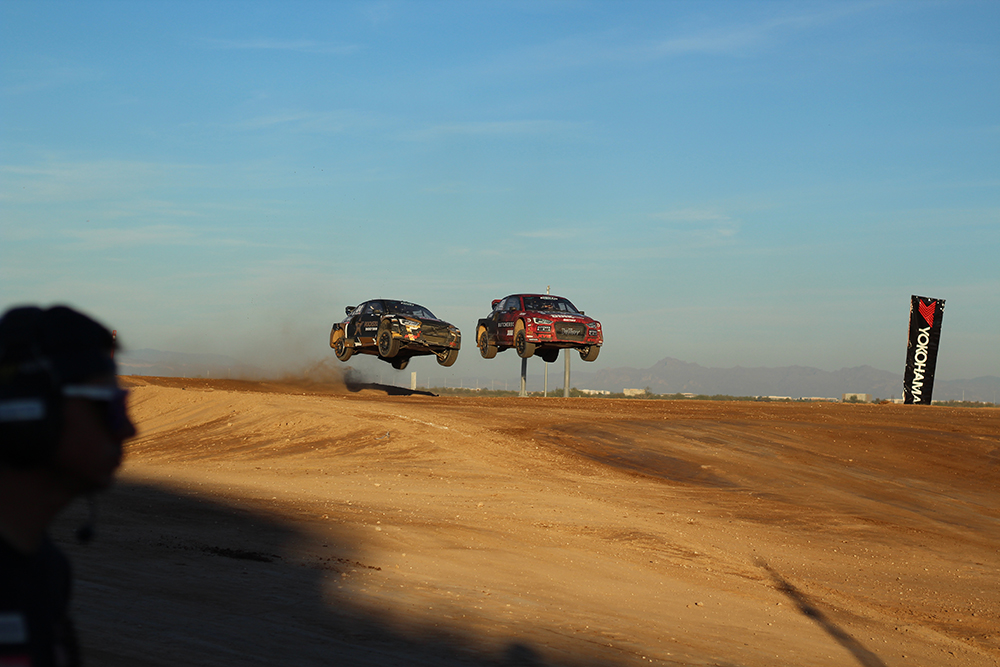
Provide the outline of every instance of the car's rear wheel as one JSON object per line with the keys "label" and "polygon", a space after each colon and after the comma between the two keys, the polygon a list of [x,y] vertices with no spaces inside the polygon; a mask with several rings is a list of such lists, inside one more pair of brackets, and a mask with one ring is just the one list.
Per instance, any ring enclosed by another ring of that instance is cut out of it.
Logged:
{"label": "car's rear wheel", "polygon": [[353,346],[348,345],[346,338],[343,331],[339,329],[334,331],[331,337],[331,345],[338,359],[345,362],[350,359],[354,351]]}
{"label": "car's rear wheel", "polygon": [[392,335],[391,326],[386,320],[379,327],[376,338],[379,355],[384,358],[391,358],[396,356],[400,348],[400,340]]}
{"label": "car's rear wheel", "polygon": [[446,367],[452,366],[457,360],[459,353],[459,349],[450,349],[436,354],[439,365]]}
{"label": "car's rear wheel", "polygon": [[514,340],[514,346],[519,357],[524,358],[529,358],[534,355],[535,348],[535,344],[527,341],[526,334],[523,323],[519,321],[515,329]]}
{"label": "car's rear wheel", "polygon": [[497,346],[490,343],[488,333],[485,327],[480,327],[477,336],[477,342],[481,355],[485,359],[491,359],[496,357],[497,353]]}
{"label": "car's rear wheel", "polygon": [[589,362],[595,361],[598,357],[600,350],[600,346],[596,345],[590,345],[579,350],[582,360]]}

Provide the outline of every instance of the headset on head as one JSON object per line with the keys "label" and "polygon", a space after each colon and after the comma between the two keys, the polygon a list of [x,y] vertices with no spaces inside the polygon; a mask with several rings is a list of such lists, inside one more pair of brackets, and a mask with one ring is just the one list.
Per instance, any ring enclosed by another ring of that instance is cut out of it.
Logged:
{"label": "headset on head", "polygon": [[35,307],[25,307],[12,310],[4,317],[4,330],[0,342],[0,462],[13,467],[32,467],[44,464],[50,460],[57,446],[63,423],[63,398],[60,393],[61,383],[52,361],[38,346],[43,310]]}
{"label": "headset on head", "polygon": [[0,318],[0,465],[27,467],[43,465],[50,461],[57,446],[64,422],[64,388],[96,377],[117,374],[112,353],[116,343],[111,331],[84,314],[65,306],[54,306],[48,309],[26,306],[11,309]]}

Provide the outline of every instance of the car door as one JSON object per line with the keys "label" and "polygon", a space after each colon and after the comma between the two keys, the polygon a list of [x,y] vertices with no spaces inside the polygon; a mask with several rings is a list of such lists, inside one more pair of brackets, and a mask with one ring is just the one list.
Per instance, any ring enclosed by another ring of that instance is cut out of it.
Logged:
{"label": "car door", "polygon": [[355,338],[356,336],[363,345],[371,345],[375,344],[375,339],[384,309],[383,304],[378,300],[366,302],[359,315],[354,319],[352,323],[356,328]]}
{"label": "car door", "polygon": [[345,337],[353,341],[357,336],[357,325],[361,314],[367,304],[366,303],[362,303],[349,312],[347,316],[347,319],[344,324],[345,333]]}
{"label": "car door", "polygon": [[513,345],[513,332],[517,317],[521,309],[521,300],[519,296],[510,296],[498,305],[497,311],[498,337],[498,342],[505,347],[509,347]]}

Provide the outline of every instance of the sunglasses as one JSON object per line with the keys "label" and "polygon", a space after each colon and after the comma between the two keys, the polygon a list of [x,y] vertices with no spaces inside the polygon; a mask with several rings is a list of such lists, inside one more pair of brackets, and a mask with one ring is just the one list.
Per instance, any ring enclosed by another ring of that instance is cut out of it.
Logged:
{"label": "sunglasses", "polygon": [[128,390],[115,386],[87,385],[65,385],[62,389],[62,395],[71,398],[81,398],[96,403],[101,403],[105,405],[105,417],[110,428],[113,433],[118,433],[130,423],[127,413],[126,399],[129,394]]}

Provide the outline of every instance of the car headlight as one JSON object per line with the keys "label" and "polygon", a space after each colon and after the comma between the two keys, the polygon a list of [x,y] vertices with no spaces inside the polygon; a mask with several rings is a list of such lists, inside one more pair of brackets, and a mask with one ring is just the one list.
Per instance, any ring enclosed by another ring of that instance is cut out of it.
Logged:
{"label": "car headlight", "polygon": [[408,319],[400,319],[401,324],[408,329],[420,328],[421,324],[419,321],[412,320]]}
{"label": "car headlight", "polygon": [[535,317],[533,320],[535,324],[551,325],[552,324],[552,320],[548,319],[540,318]]}

